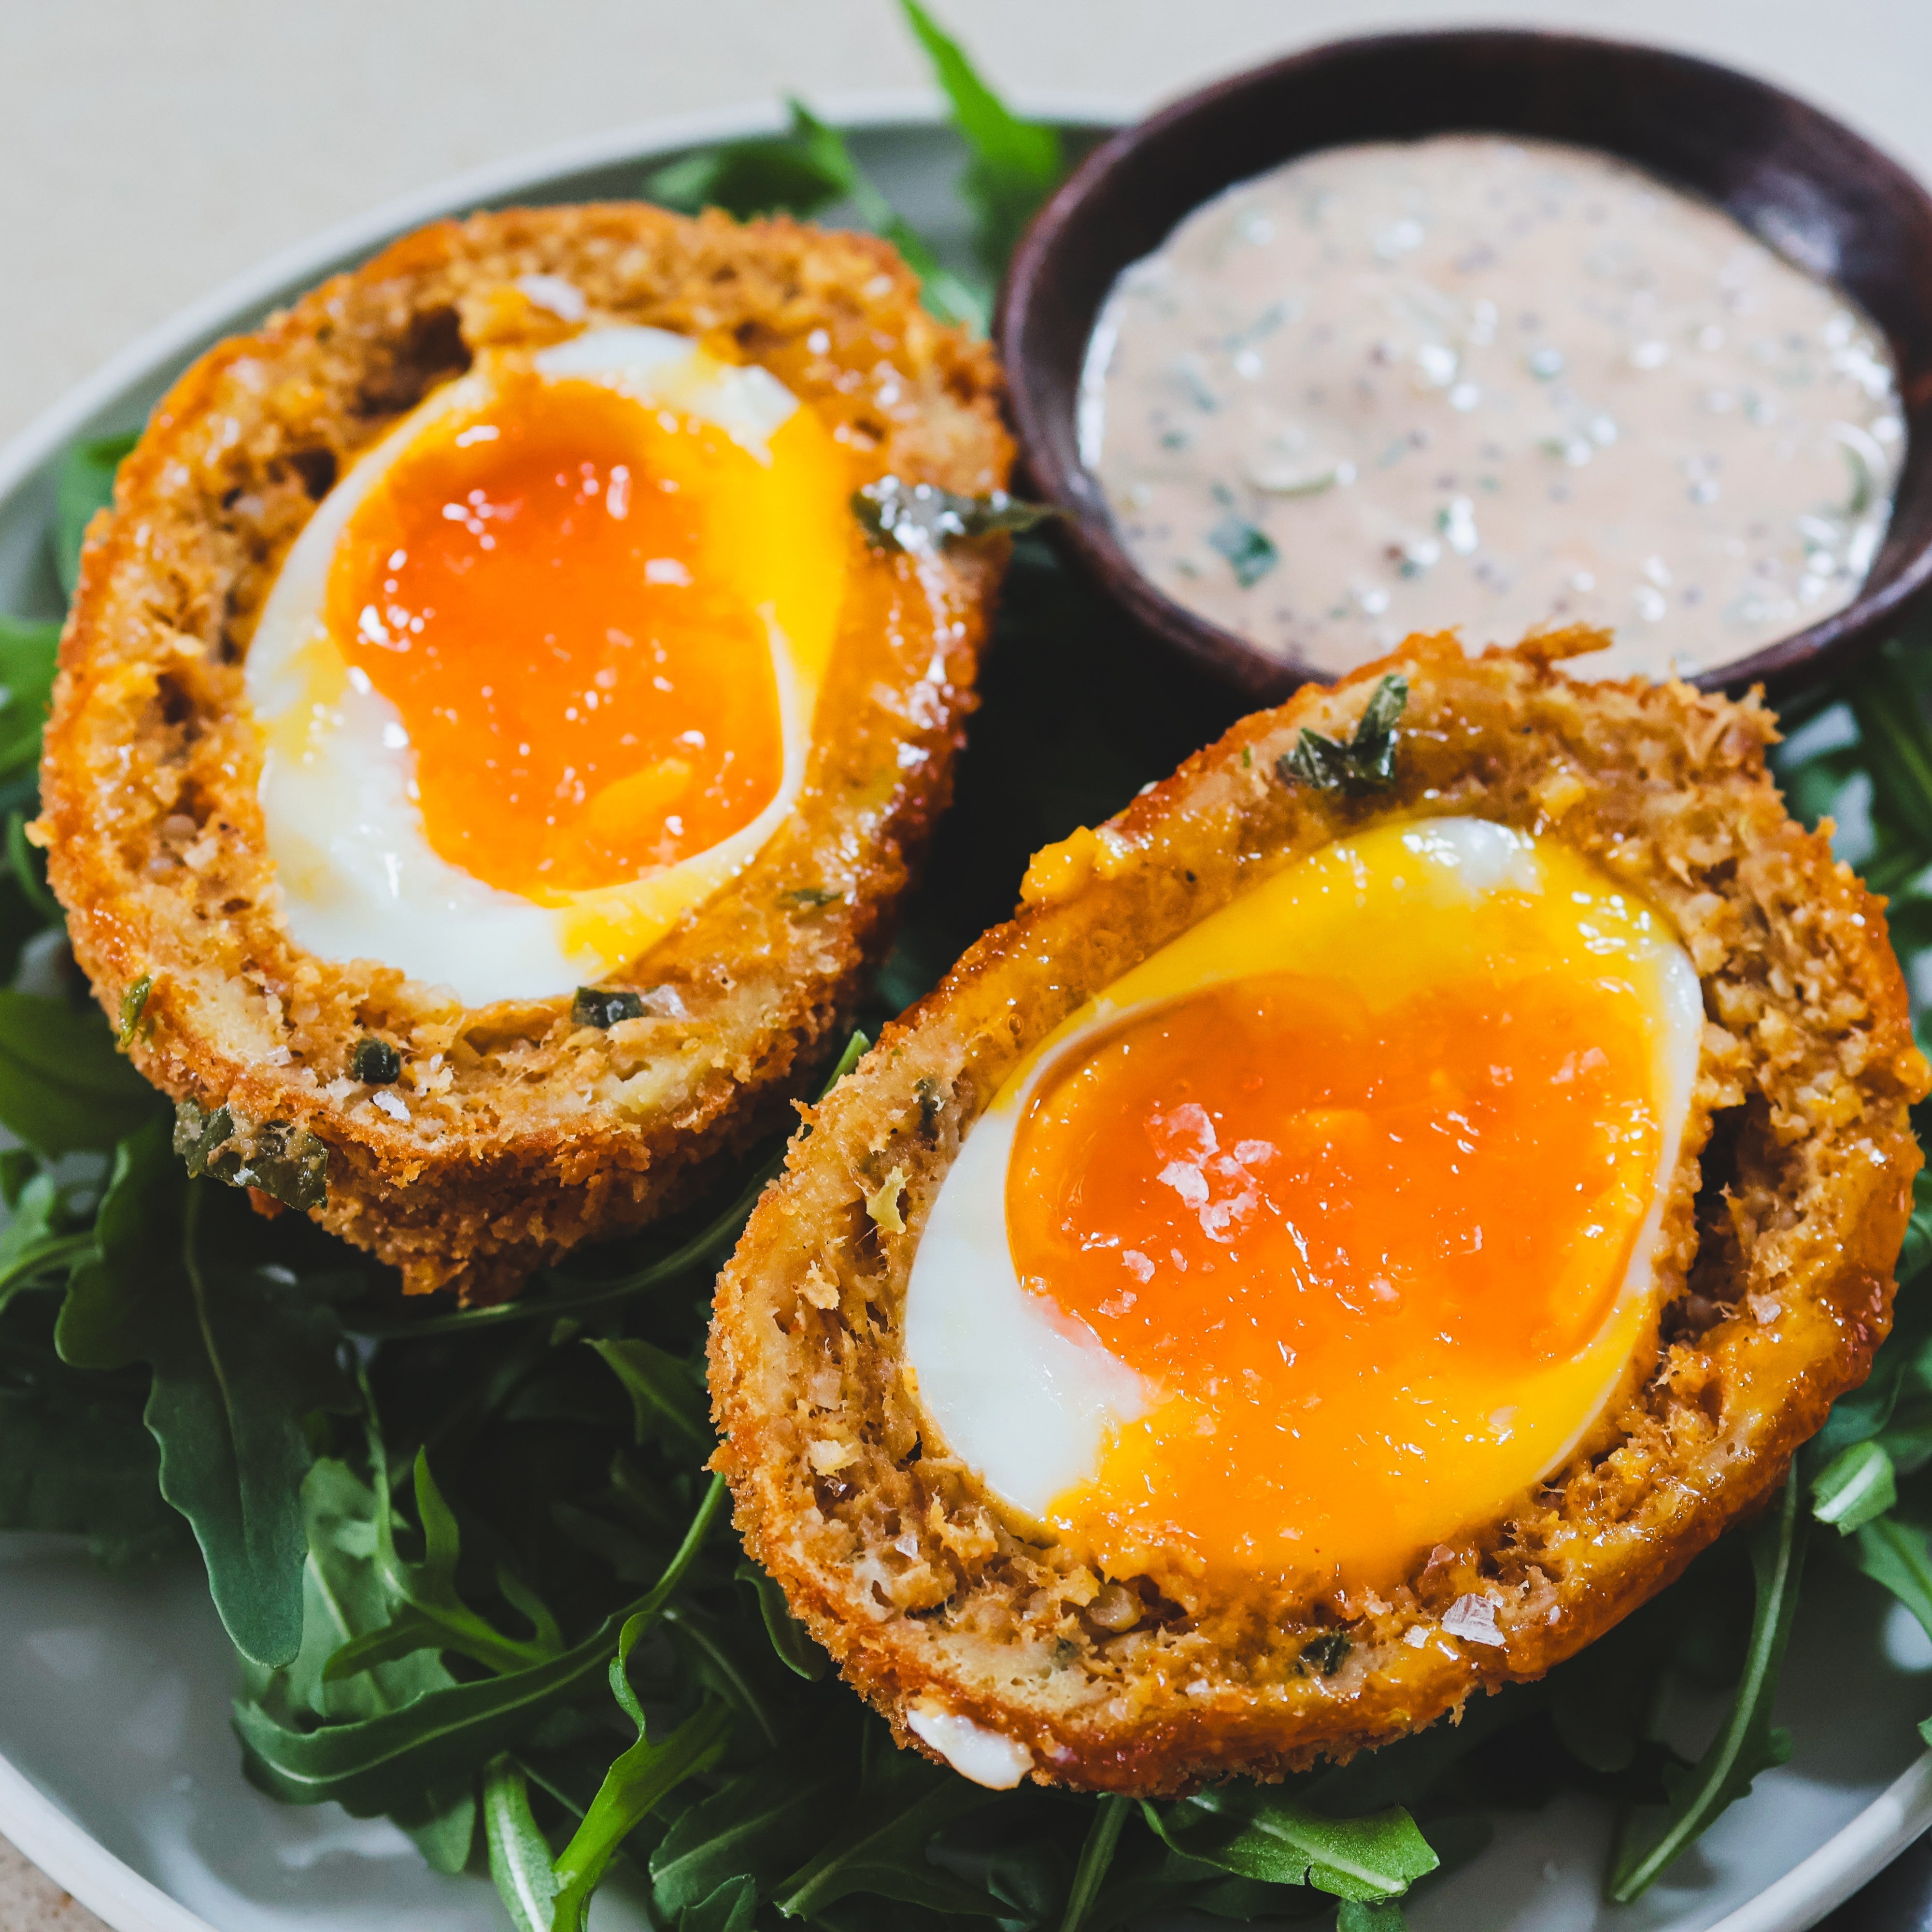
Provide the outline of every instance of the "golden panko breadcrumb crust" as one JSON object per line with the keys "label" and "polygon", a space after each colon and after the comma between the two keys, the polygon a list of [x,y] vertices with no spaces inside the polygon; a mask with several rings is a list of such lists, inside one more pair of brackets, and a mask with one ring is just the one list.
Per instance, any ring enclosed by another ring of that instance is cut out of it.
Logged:
{"label": "golden panko breadcrumb crust", "polygon": [[[692,221],[638,203],[506,212],[428,227],[198,362],[169,394],[120,472],[115,508],[91,531],[46,737],[40,841],[80,961],[111,1018],[131,986],[152,979],[132,1055],[146,1076],[176,1099],[316,1136],[328,1150],[328,1199],[314,1218],[401,1269],[405,1287],[490,1300],[574,1244],[639,1225],[691,1193],[707,1157],[766,1132],[842,1025],[949,789],[1005,544],[998,539],[918,560],[869,548],[854,519],[848,597],[818,710],[806,784],[791,815],[737,880],[636,963],[628,982],[647,993],[646,1015],[602,1030],[572,1025],[570,996],[472,1009],[377,962],[319,959],[292,943],[282,921],[257,799],[261,752],[242,675],[253,627],[288,546],[346,466],[484,345],[511,356],[602,324],[648,324],[696,338],[727,360],[761,363],[820,414],[854,454],[855,484],[887,473],[979,495],[1004,485],[1012,457],[991,352],[923,310],[916,279],[884,243],[778,220],[741,226],[715,212]],[[378,1110],[348,1070],[352,1043],[368,1034],[400,1051],[406,1121]],[[567,278],[589,306],[572,326],[518,290],[526,276]]]}
{"label": "golden panko breadcrumb crust", "polygon": [[[1408,1733],[1503,1682],[1538,1678],[1670,1582],[1724,1527],[1759,1506],[1889,1330],[1894,1268],[1919,1158],[1906,1111],[1928,1088],[1880,902],[1786,814],[1764,763],[1774,723],[1755,697],[1738,704],[1678,684],[1580,683],[1542,661],[1562,646],[1469,662],[1448,636],[1412,638],[1395,656],[1246,719],[1106,825],[1039,855],[1016,920],[986,934],[815,1110],[718,1285],[711,1348],[713,1398],[740,1530],[814,1636],[910,1744],[918,1720],[950,1716],[1022,1744],[1039,1780],[1150,1796],[1240,1772],[1268,1778]],[[1008,1521],[926,1425],[903,1359],[901,1318],[914,1250],[961,1139],[1019,1060],[1072,1010],[1204,914],[1298,856],[1386,816],[1474,813],[1564,840],[1669,913],[1702,980],[1707,1016],[1697,1087],[1660,1244],[1660,1312],[1641,1358],[1576,1454],[1498,1517],[1425,1553],[1390,1598],[1337,1588],[1303,1600],[1222,1592],[1180,1570],[1110,1578]],[[1346,740],[1379,678],[1399,670],[1409,682],[1393,793],[1357,802],[1282,779],[1276,767],[1304,726]],[[1443,1631],[1444,1613],[1470,1595],[1491,1605],[1501,1642],[1492,1648]],[[867,1212],[897,1175],[899,1232]]]}

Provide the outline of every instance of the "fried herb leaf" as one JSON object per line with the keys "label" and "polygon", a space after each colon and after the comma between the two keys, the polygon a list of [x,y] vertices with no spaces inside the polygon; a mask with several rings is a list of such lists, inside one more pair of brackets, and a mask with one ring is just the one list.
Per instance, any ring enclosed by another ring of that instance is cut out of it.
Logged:
{"label": "fried herb leaf", "polygon": [[1628,1904],[1639,1897],[1730,1804],[1748,1793],[1756,1774],[1787,1762],[1793,1749],[1790,1732],[1772,1724],[1772,1701],[1798,1600],[1809,1514],[1800,1507],[1798,1472],[1794,1463],[1779,1508],[1766,1516],[1749,1532],[1749,1546],[1756,1588],[1756,1605],[1743,1667],[1726,1720],[1703,1756],[1690,1768],[1666,1767],[1663,1774],[1671,1804],[1660,1827],[1650,1826],[1640,1812],[1628,1816],[1618,1835],[1606,1894],[1613,1904]]}
{"label": "fried herb leaf", "polygon": [[355,1390],[340,1362],[341,1330],[333,1309],[287,1267],[269,1258],[260,1222],[238,1199],[187,1181],[172,1156],[164,1126],[158,1121],[121,1145],[96,1224],[93,1251],[76,1266],[56,1333],[60,1357],[73,1366],[112,1371],[145,1361],[154,1372],[144,1419],[160,1448],[160,1492],[188,1519],[202,1551],[214,1604],[235,1646],[250,1661],[271,1667],[291,1661],[300,1649],[307,1543],[301,1488],[314,1458],[304,1424],[312,1412],[352,1412]]}
{"label": "fried herb leaf", "polygon": [[161,1104],[156,1094],[116,1048],[113,1037],[104,1016],[92,1004],[82,1009],[61,1000],[14,991],[0,991],[0,1122],[35,1150],[50,1156],[84,1150],[106,1151],[155,1117]]}
{"label": "fried herb leaf", "polygon": [[962,186],[975,213],[977,249],[986,272],[996,278],[1001,274],[1019,236],[1062,176],[1064,160],[1057,130],[1018,118],[980,76],[957,42],[944,32],[918,0],[901,0],[904,14],[950,104],[952,122],[972,155]]}
{"label": "fried herb leaf", "polygon": [[1060,513],[1052,506],[1022,502],[998,490],[983,497],[968,497],[926,483],[909,484],[890,475],[856,491],[851,500],[854,512],[873,547],[920,554],[991,534],[1024,532]]}
{"label": "fried herb leaf", "polygon": [[81,554],[88,526],[98,512],[112,506],[116,476],[121,462],[140,439],[135,433],[98,438],[76,445],[68,453],[57,482],[53,546],[57,572],[64,591],[70,598],[77,586]]}
{"label": "fried herb leaf", "polygon": [[1299,781],[1321,789],[1356,795],[1384,789],[1393,784],[1395,773],[1396,724],[1405,707],[1408,694],[1406,680],[1393,673],[1379,681],[1350,740],[1346,745],[1304,727],[1294,748],[1277,760],[1277,772],[1285,782]]}
{"label": "fried herb leaf", "polygon": [[192,1178],[211,1178],[234,1188],[254,1188],[304,1213],[322,1206],[327,1199],[328,1148],[317,1136],[283,1120],[244,1123],[225,1105],[206,1112],[190,1099],[178,1103],[172,1144]]}

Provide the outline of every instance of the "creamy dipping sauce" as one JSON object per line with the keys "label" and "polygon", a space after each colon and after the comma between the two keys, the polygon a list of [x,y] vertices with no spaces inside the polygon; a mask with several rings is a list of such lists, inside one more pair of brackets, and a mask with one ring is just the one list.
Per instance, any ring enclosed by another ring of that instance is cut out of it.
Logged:
{"label": "creamy dipping sauce", "polygon": [[1457,627],[1472,647],[1574,622],[1613,627],[1615,647],[1586,660],[1591,674],[1690,674],[1735,661],[1850,602],[1882,538],[1905,442],[1893,364],[1880,332],[1842,292],[1792,266],[1721,212],[1604,154],[1480,134],[1322,150],[1234,188],[1186,217],[1158,250],[1122,274],[1096,324],[1082,385],[1080,445],[1136,566],[1174,601],[1270,652],[1340,673],[1391,648],[1411,632]]}

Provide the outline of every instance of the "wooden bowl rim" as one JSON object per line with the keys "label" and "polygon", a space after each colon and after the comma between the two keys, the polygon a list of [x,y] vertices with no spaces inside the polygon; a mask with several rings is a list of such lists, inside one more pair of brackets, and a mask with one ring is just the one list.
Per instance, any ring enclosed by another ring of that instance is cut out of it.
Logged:
{"label": "wooden bowl rim", "polygon": [[[1276,702],[1306,682],[1330,682],[1343,672],[1323,670],[1298,657],[1281,658],[1190,611],[1153,585],[1116,538],[1097,487],[1082,464],[1063,462],[1054,427],[1070,428],[1078,398],[1078,368],[1063,386],[1064,406],[1033,364],[1026,340],[1040,306],[1052,298],[1048,272],[1096,201],[1142,152],[1217,116],[1244,109],[1336,65],[1378,58],[1551,57],[1568,62],[1648,63],[1705,87],[1749,98],[1822,139],[1812,145],[1840,160],[1836,170],[1813,165],[1802,172],[1813,182],[1862,180],[1903,214],[1900,226],[1922,226],[1932,254],[1932,194],[1915,175],[1868,138],[1811,103],[1768,81],[1708,58],[1644,42],[1540,28],[1478,26],[1341,36],[1222,77],[1123,128],[1091,151],[1040,210],[1014,252],[997,300],[992,334],[1005,366],[1025,487],[1064,512],[1050,527],[1058,544],[1142,626],[1220,680],[1259,702]],[[1921,538],[1901,555],[1888,556],[1900,512],[1908,503],[1932,509],[1931,346],[1913,394],[1899,335],[1880,321],[1900,370],[1908,444],[1886,538],[1859,593],[1840,610],[1690,680],[1702,688],[1738,692],[1760,682],[1778,692],[1809,683],[1862,656],[1932,580],[1932,514]],[[1734,208],[1645,154],[1581,140],[1720,206],[1749,232],[1790,259]],[[1456,116],[1450,77],[1442,122],[1415,134],[1481,130],[1490,124]],[[1275,165],[1338,142],[1294,146],[1292,135]],[[1082,319],[1082,353],[1098,308]],[[1869,313],[1868,304],[1848,282],[1833,280]],[[1923,318],[1932,345],[1932,295]]]}

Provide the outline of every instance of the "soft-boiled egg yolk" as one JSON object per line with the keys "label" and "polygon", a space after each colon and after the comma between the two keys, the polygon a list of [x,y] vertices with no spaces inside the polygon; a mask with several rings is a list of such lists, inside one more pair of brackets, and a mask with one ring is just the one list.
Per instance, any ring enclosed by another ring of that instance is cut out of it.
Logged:
{"label": "soft-boiled egg yolk", "polygon": [[344,474],[291,546],[256,626],[244,671],[264,752],[259,796],[285,917],[296,941],[323,958],[376,959],[453,991],[467,1004],[553,997],[623,969],[749,863],[791,808],[803,782],[818,694],[828,668],[854,556],[850,460],[824,421],[761,367],[726,363],[690,340],[649,328],[605,327],[520,358],[486,352],[470,371],[439,389]]}
{"label": "soft-boiled egg yolk", "polygon": [[[1696,1068],[1702,1015],[1696,976],[1659,915],[1568,848],[1477,820],[1387,825],[1289,866],[1166,946],[1074,1018],[1018,1071],[968,1137],[922,1236],[908,1299],[908,1346],[922,1397],[952,1450],[976,1464],[1010,1504],[1086,1546],[1112,1574],[1245,1572],[1391,1582],[1428,1546],[1506,1506],[1569,1451],[1623,1375],[1653,1316],[1652,1258]],[[962,1223],[997,1186],[996,1235],[959,1254]]]}
{"label": "soft-boiled egg yolk", "polygon": [[328,578],[328,624],[343,653],[396,706],[415,752],[416,787],[428,843],[446,860],[487,883],[526,896],[602,886],[665,868],[714,846],[752,820],[777,792],[784,763],[781,715],[764,622],[706,541],[708,527],[754,483],[757,460],[714,425],[658,411],[602,385],[526,376],[503,384],[484,411],[449,424],[398,459],[349,522]]}

